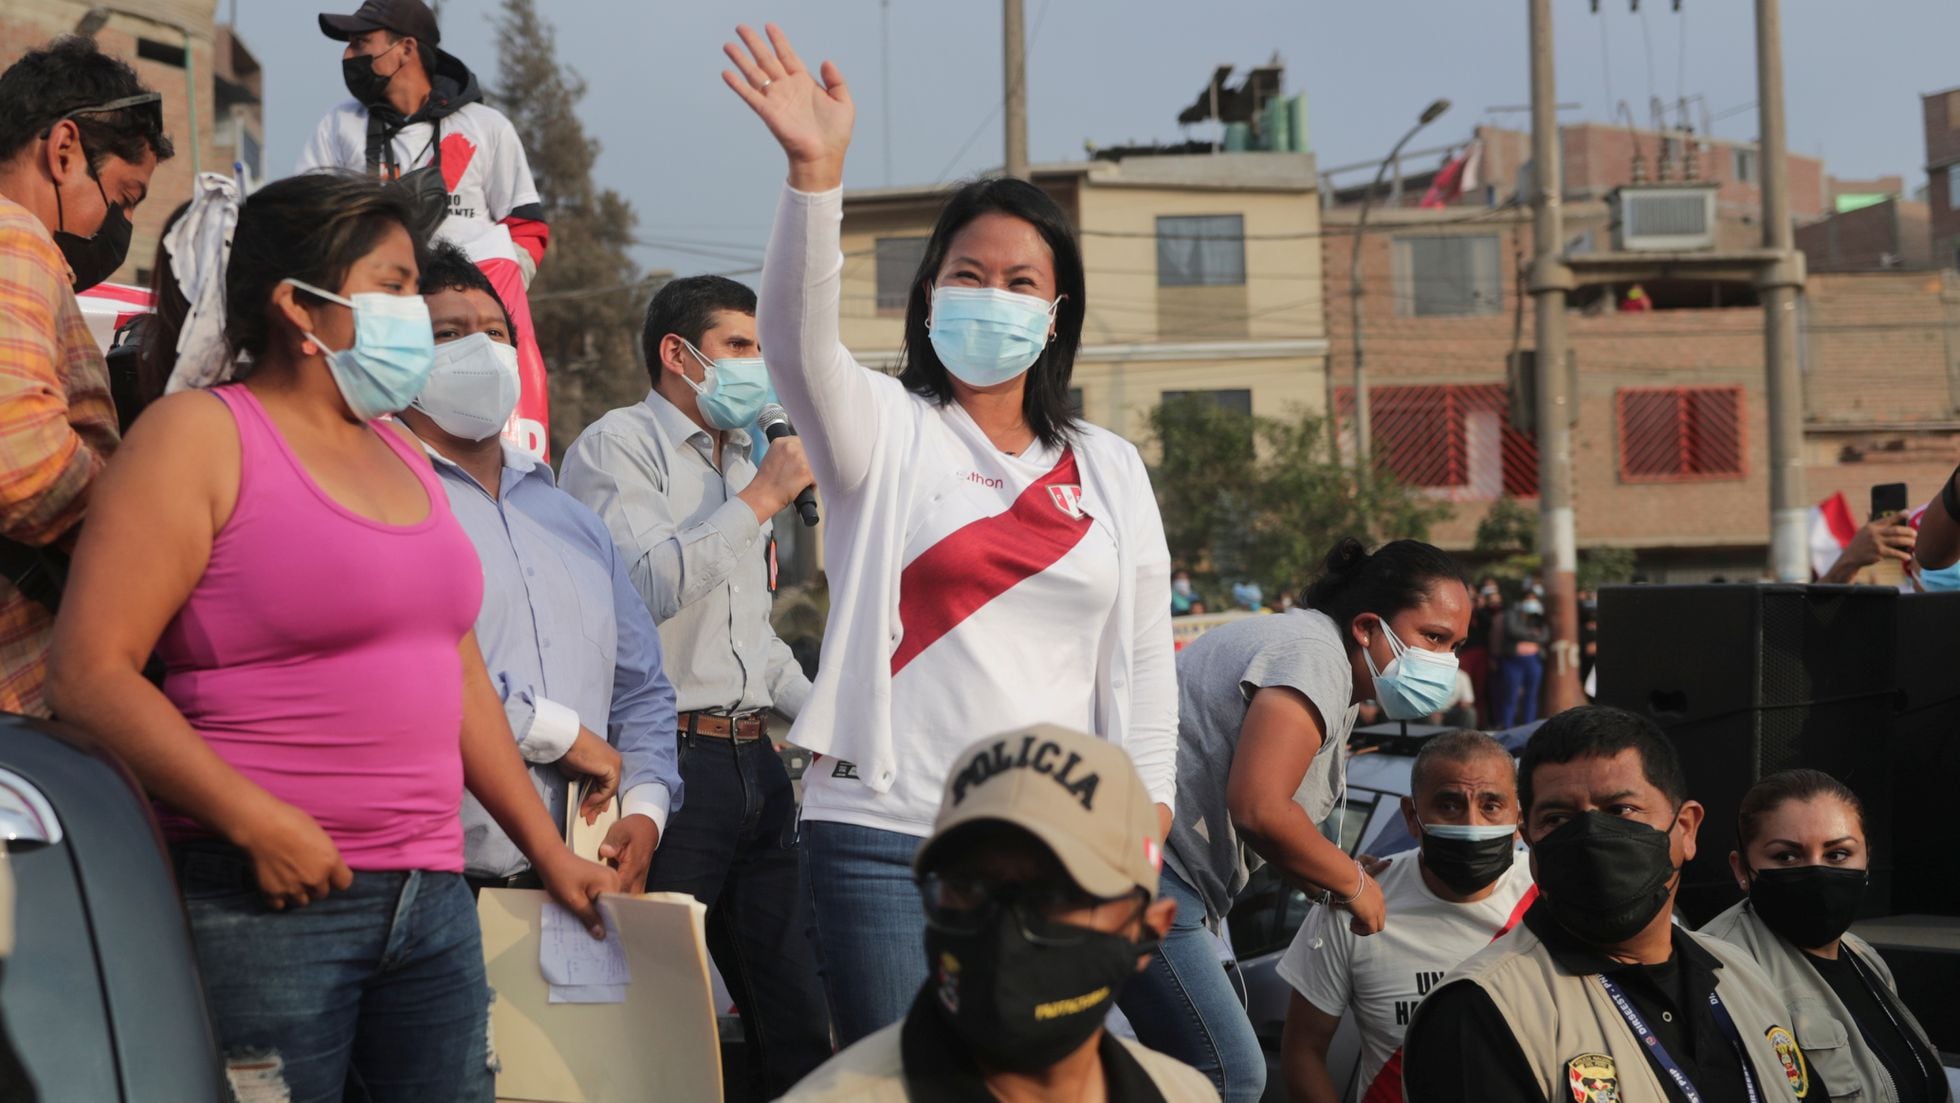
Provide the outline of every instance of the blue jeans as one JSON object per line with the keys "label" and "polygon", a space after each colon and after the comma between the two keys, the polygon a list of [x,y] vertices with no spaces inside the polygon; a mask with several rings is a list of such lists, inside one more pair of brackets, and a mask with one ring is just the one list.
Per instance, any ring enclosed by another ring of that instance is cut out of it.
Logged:
{"label": "blue jeans", "polygon": [[275,912],[262,904],[250,862],[243,852],[222,843],[186,843],[173,848],[210,1014],[235,1094],[248,1099],[271,1086],[283,1086],[294,1103],[366,1098],[376,1103],[435,1101],[489,1103],[494,1089],[487,1039],[489,994],[474,901],[460,873],[356,871],[352,886],[304,907]]}
{"label": "blue jeans", "polygon": [[1220,961],[1213,936],[1204,925],[1206,910],[1200,895],[1167,867],[1162,874],[1161,893],[1177,901],[1177,911],[1170,933],[1152,956],[1146,969],[1127,984],[1118,1002],[1142,1044],[1179,1060],[1207,1075],[1227,1103],[1257,1103],[1266,1083],[1266,1061],[1237,986]]}
{"label": "blue jeans", "polygon": [[1506,657],[1500,660],[1495,694],[1494,727],[1499,730],[1530,723],[1537,719],[1544,666],[1542,655]]}
{"label": "blue jeans", "polygon": [[734,741],[682,734],[679,738],[680,769],[687,799],[670,819],[648,872],[647,891],[688,893],[707,907],[706,944],[737,1006],[748,1056],[744,1073],[753,1099],[776,1099],[831,1056],[829,1025],[798,878],[795,796],[786,770],[769,740]]}
{"label": "blue jeans", "polygon": [[840,1050],[903,1018],[928,977],[924,944],[925,916],[910,865],[923,839],[909,835],[837,822],[805,820],[800,828],[806,883],[811,894],[814,939]]}

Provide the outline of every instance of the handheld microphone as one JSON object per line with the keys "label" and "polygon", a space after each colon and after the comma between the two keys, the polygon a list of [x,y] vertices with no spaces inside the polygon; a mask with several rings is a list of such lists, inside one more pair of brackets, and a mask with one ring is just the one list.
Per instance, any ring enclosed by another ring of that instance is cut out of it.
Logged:
{"label": "handheld microphone", "polygon": [[[763,407],[758,416],[758,425],[767,440],[773,442],[783,438],[797,435],[783,406],[772,403]],[[794,504],[807,528],[814,526],[820,521],[815,499],[814,486],[804,487],[794,500]]]}

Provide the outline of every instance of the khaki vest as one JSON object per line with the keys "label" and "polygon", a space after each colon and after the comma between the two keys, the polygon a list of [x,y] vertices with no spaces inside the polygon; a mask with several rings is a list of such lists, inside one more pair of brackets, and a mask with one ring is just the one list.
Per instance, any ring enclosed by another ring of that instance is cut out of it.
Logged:
{"label": "khaki vest", "polygon": [[[1804,960],[1805,954],[1769,929],[1744,900],[1707,923],[1699,933],[1727,942],[1750,956],[1768,978],[1790,1011],[1797,1040],[1837,1103],[1898,1103],[1898,1092],[1878,1055],[1868,1046],[1845,1005],[1821,975]],[[1903,1022],[1924,1043],[1927,1034],[1896,997],[1896,985],[1884,960],[1862,939],[1847,933],[1843,943],[1874,971],[1893,996]],[[1889,1024],[1873,1024],[1880,1029],[1890,1029]]]}
{"label": "khaki vest", "polygon": [[[1512,1030],[1547,1099],[1592,1103],[1665,1103],[1668,1097],[1644,1047],[1596,979],[1562,972],[1536,935],[1522,925],[1460,965],[1443,981],[1469,980],[1486,991]],[[1716,991],[1735,1023],[1766,1103],[1815,1099],[1822,1103],[1822,1093],[1811,1093],[1811,1076],[1789,1028],[1790,1016],[1766,978],[1742,952],[1716,940],[1689,935],[1721,963]]]}

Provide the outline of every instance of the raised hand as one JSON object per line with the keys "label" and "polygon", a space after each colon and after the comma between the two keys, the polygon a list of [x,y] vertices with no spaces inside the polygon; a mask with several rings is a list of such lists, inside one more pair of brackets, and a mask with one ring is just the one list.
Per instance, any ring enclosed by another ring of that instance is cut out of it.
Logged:
{"label": "raised hand", "polygon": [[767,40],[746,25],[736,28],[742,44],[726,43],[723,50],[736,68],[722,71],[723,79],[766,124],[790,159],[790,185],[804,191],[826,191],[841,185],[844,156],[850,141],[856,109],[839,70],[832,62],[824,61],[817,76],[808,71],[779,27],[766,23]]}

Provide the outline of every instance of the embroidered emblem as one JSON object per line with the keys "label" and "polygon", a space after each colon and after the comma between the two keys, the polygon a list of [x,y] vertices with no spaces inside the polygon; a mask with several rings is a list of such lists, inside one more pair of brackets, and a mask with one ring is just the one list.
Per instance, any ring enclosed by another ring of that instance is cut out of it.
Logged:
{"label": "embroidered emblem", "polygon": [[1780,1026],[1771,1026],[1765,1035],[1783,1068],[1793,1093],[1800,1100],[1806,1098],[1810,1085],[1806,1060],[1799,1046],[1790,1031]]}
{"label": "embroidered emblem", "polygon": [[1616,1066],[1611,1056],[1599,1053],[1583,1053],[1568,1061],[1568,1082],[1573,1103],[1618,1103],[1620,1098]]}
{"label": "embroidered emblem", "polygon": [[1066,485],[1052,485],[1048,487],[1049,494],[1057,508],[1072,519],[1081,519],[1084,515],[1081,506],[1082,489],[1077,483]]}

